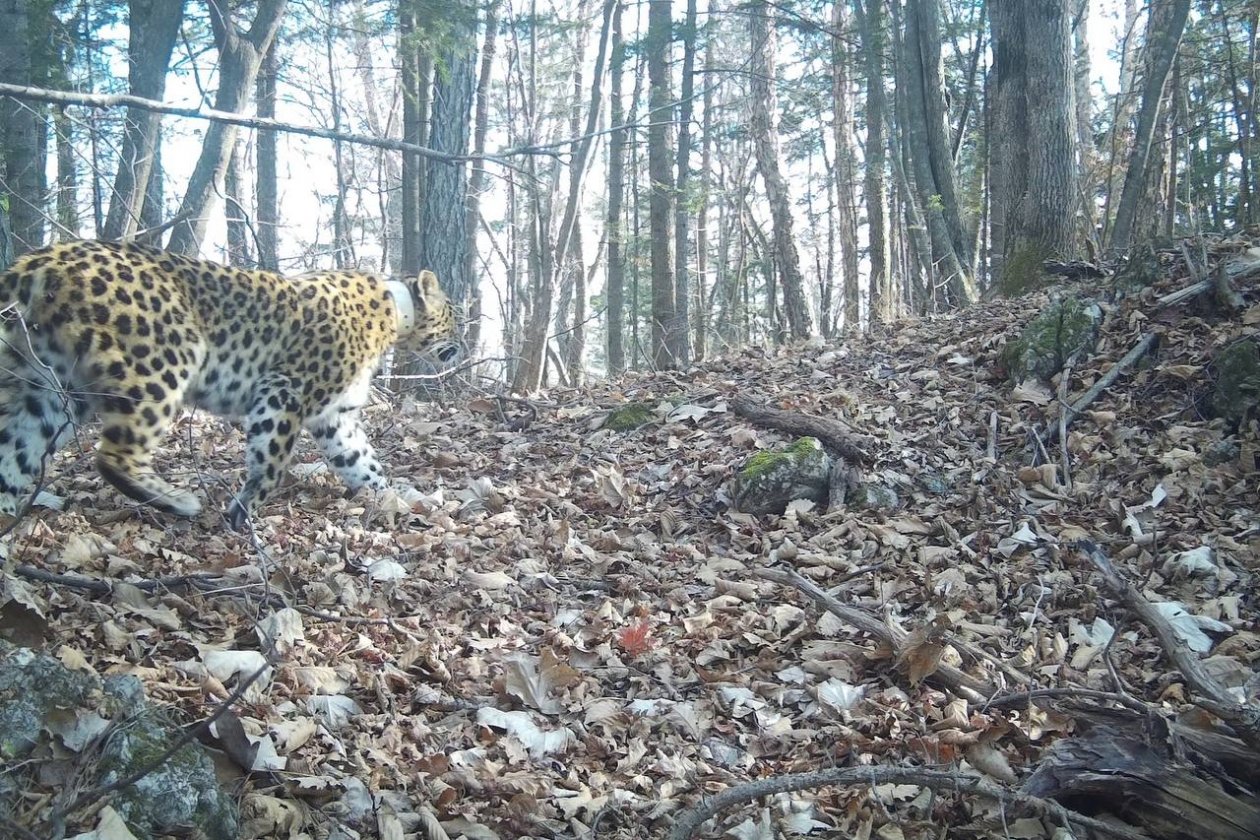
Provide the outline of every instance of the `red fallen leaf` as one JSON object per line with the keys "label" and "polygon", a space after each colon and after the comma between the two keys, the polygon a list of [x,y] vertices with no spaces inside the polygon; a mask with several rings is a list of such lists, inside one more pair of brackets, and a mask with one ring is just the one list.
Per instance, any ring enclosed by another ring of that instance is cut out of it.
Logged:
{"label": "red fallen leaf", "polygon": [[645,619],[615,632],[615,637],[618,644],[626,654],[633,658],[648,652],[655,645],[650,635],[651,627]]}

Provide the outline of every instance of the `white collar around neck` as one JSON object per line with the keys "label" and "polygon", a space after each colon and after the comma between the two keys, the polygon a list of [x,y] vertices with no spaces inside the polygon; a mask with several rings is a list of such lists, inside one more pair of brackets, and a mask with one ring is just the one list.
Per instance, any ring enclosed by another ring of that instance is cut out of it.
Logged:
{"label": "white collar around neck", "polygon": [[414,329],[416,322],[416,311],[414,295],[409,286],[401,280],[386,280],[386,286],[394,300],[396,311],[398,333],[400,337],[408,334]]}

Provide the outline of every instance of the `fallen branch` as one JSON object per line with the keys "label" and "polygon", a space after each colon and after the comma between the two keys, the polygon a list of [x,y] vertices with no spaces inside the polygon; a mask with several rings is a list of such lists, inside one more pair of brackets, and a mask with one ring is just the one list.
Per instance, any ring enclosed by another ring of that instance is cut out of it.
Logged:
{"label": "fallen branch", "polygon": [[1075,403],[1065,408],[1062,422],[1050,427],[1046,433],[1046,438],[1051,441],[1056,441],[1062,428],[1064,434],[1074,420],[1126,371],[1153,349],[1159,339],[1156,333],[1147,333],[1087,391]]}
{"label": "fallen branch", "polygon": [[669,834],[669,840],[688,840],[702,824],[725,809],[766,796],[827,786],[846,786],[892,784],[919,785],[940,793],[954,792],[975,794],[998,801],[1005,806],[1020,806],[1038,815],[1054,818],[1080,835],[1086,830],[1123,840],[1150,840],[1147,836],[1129,827],[1088,817],[1072,811],[1053,801],[1009,790],[982,779],[949,772],[905,767],[867,766],[829,769],[770,777],[728,788],[679,813]]}
{"label": "fallen branch", "polygon": [[1260,750],[1260,708],[1239,704],[1206,668],[1196,654],[1179,639],[1171,623],[1137,588],[1120,577],[1110,560],[1096,544],[1088,540],[1081,540],[1076,545],[1077,549],[1089,559],[1100,572],[1107,586],[1156,636],[1166,654],[1181,673],[1189,687],[1199,695],[1195,702],[1219,717],[1233,728],[1241,740],[1254,749]]}
{"label": "fallen branch", "polygon": [[[760,568],[754,573],[762,579],[794,587],[812,600],[821,608],[831,613],[846,623],[871,636],[892,650],[895,659],[899,659],[908,647],[910,634],[883,621],[862,610],[844,605],[812,582],[794,571],[782,569]],[[998,687],[970,675],[951,665],[941,663],[926,679],[974,702],[983,702],[998,693]],[[982,658],[988,658],[972,646],[954,639],[948,639],[949,643],[969,654]],[[1025,683],[1029,680],[1016,672],[1013,676]]]}
{"label": "fallen branch", "polygon": [[873,439],[853,432],[846,424],[838,420],[813,416],[766,407],[745,396],[737,396],[731,399],[731,408],[738,415],[756,424],[773,428],[792,434],[816,437],[823,443],[824,447],[832,450],[851,463],[868,465],[872,460],[863,447],[869,447],[875,444]]}

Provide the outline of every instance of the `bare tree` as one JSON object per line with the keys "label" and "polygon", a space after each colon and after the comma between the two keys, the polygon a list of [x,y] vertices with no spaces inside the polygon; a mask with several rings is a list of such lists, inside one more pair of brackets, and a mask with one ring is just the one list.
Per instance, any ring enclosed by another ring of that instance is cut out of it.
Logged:
{"label": "bare tree", "polygon": [[[0,101],[0,172],[0,207],[7,209],[14,256],[43,245],[45,231],[45,212],[41,202],[46,191],[44,127],[39,111],[30,103],[3,97]],[[0,82],[27,86],[37,83],[31,52],[32,39],[40,27],[30,16],[40,14],[45,6],[21,0],[0,0]]]}
{"label": "bare tree", "polygon": [[615,5],[612,22],[610,106],[610,120],[612,127],[609,140],[609,160],[607,220],[606,230],[608,263],[606,325],[608,374],[614,375],[624,371],[626,363],[624,336],[625,300],[624,301],[625,263],[623,252],[624,229],[623,218],[625,151],[628,133],[622,100],[622,79],[626,56],[626,49],[622,31],[622,16],[624,3],[619,0]]}
{"label": "bare tree", "polygon": [[676,321],[676,293],[671,234],[674,196],[674,179],[670,150],[670,139],[673,107],[669,71],[672,20],[670,0],[650,0],[646,46],[649,82],[648,172],[651,183],[649,205],[649,230],[651,254],[652,318],[652,358],[656,369],[675,368],[680,361],[674,356]]}
{"label": "bare tree", "polygon": [[853,7],[861,39],[866,88],[866,135],[864,149],[864,167],[863,190],[868,227],[870,317],[872,321],[890,322],[896,310],[896,297],[890,271],[890,239],[886,166],[887,136],[884,125],[888,118],[884,74],[885,31],[882,0],[872,0],[868,14],[861,0],[853,0]]}
{"label": "bare tree", "polygon": [[845,38],[849,26],[848,7],[843,1],[833,4],[832,21],[832,90],[833,112],[832,132],[836,151],[835,171],[836,223],[839,228],[840,262],[843,292],[844,327],[849,333],[856,333],[860,328],[859,256],[858,251],[856,191],[856,155],[850,95],[851,82],[849,53]]}
{"label": "bare tree", "polygon": [[[423,0],[398,0],[399,30],[399,50],[401,71],[402,121],[402,140],[415,145],[427,145],[428,136],[432,67],[432,58],[422,44],[421,33],[427,17]],[[409,273],[419,272],[422,234],[421,223],[421,205],[424,192],[425,164],[417,154],[403,154],[401,174],[401,271]]]}
{"label": "bare tree", "polygon": [[766,2],[752,2],[747,9],[751,50],[749,94],[749,129],[754,141],[758,168],[764,181],[773,223],[774,262],[783,291],[787,320],[791,335],[795,338],[806,338],[813,330],[812,319],[805,295],[799,255],[794,237],[791,205],[786,181],[783,175],[775,119],[777,100],[774,87],[775,75],[773,27]]}
{"label": "bare tree", "polygon": [[[133,235],[138,229],[156,154],[161,118],[159,114],[137,108],[128,107],[120,156],[105,223],[99,235],[105,239],[119,239]],[[128,79],[130,94],[153,100],[162,100],[171,58],[183,17],[185,0],[131,0],[129,7]]]}
{"label": "bare tree", "polygon": [[962,306],[974,298],[971,241],[964,228],[955,182],[954,163],[946,115],[945,92],[941,62],[940,0],[906,0],[905,25],[897,50],[898,79],[897,92],[903,144],[907,154],[907,174],[914,189],[911,194],[926,221],[932,254],[931,266],[936,266],[943,275],[939,288],[946,306]]}
{"label": "bare tree", "polygon": [[999,286],[1008,292],[1025,289],[1040,276],[1041,261],[1051,257],[1071,258],[1076,252],[1076,139],[1070,7],[1067,0],[1026,0],[1018,4],[996,3],[990,7],[994,59],[991,101],[991,232],[992,262]]}
{"label": "bare tree", "polygon": [[[277,155],[277,137],[275,131],[263,129],[258,131],[256,147],[255,223],[258,241],[258,262],[261,268],[274,271],[279,269],[278,231],[279,223],[279,201]],[[274,39],[264,55],[257,79],[255,97],[258,117],[271,119],[276,115],[276,87],[278,72],[278,47]]]}
{"label": "bare tree", "polygon": [[676,193],[674,218],[675,328],[671,332],[671,353],[679,366],[686,366],[690,357],[690,310],[692,286],[688,263],[689,249],[689,217],[691,210],[688,191],[690,182],[690,158],[692,143],[691,125],[693,113],[697,19],[697,0],[687,0],[686,13],[682,29],[683,59],[678,124],[678,136],[676,158]]}
{"label": "bare tree", "polygon": [[[259,0],[252,25],[246,31],[233,19],[226,6],[214,0],[208,0],[210,20],[220,58],[218,87],[215,99],[215,110],[237,113],[241,111],[254,84],[262,59],[278,31],[287,0]],[[210,212],[220,194],[237,130],[236,126],[216,121],[207,128],[201,152],[189,182],[178,216],[181,220],[172,231],[168,248],[176,253],[193,254],[198,252],[207,229]]]}
{"label": "bare tree", "polygon": [[[456,210],[467,207],[467,164],[430,159],[426,162],[425,187],[421,202],[419,267],[434,270],[453,302],[465,310],[471,297],[473,280],[468,274],[468,250],[472,247],[467,237],[465,213]],[[449,15],[445,49],[440,61],[442,71],[436,74],[432,96],[432,115],[428,144],[432,149],[458,156],[466,155],[470,144],[472,111],[477,71],[477,6],[470,0],[445,5],[445,14]]]}
{"label": "bare tree", "polygon": [[1136,219],[1139,201],[1146,189],[1149,160],[1165,88],[1190,10],[1190,0],[1161,0],[1152,5],[1146,45],[1147,52],[1141,101],[1133,142],[1109,247],[1117,251],[1128,250]]}

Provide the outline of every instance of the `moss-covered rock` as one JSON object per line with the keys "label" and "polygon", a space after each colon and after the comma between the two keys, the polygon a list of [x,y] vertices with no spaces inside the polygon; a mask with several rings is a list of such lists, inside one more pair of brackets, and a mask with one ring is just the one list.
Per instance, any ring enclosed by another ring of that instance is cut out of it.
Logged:
{"label": "moss-covered rock", "polygon": [[1054,302],[1025,327],[1020,337],[1009,342],[1001,351],[1001,360],[1013,382],[1035,377],[1047,381],[1060,371],[1068,359],[1075,355],[1082,357],[1092,352],[1096,345],[1103,314],[1097,303],[1087,298],[1064,298]]}
{"label": "moss-covered rock", "polygon": [[1244,339],[1231,344],[1218,353],[1214,361],[1217,376],[1212,399],[1212,407],[1216,415],[1236,424],[1254,413],[1260,402],[1260,346],[1254,340]]}
{"label": "moss-covered rock", "polygon": [[1115,285],[1121,292],[1137,292],[1152,285],[1162,277],[1160,262],[1155,243],[1148,243],[1132,249],[1125,262],[1115,276]]}
{"label": "moss-covered rock", "polygon": [[896,510],[900,503],[899,496],[893,488],[885,485],[868,482],[863,482],[851,490],[847,499],[848,507],[855,509],[886,511]]}
{"label": "moss-covered rock", "polygon": [[783,513],[790,502],[799,499],[809,499],[823,506],[828,500],[832,462],[817,439],[805,436],[782,450],[756,452],[741,467],[734,480],[733,497],[736,508],[742,512],[758,515]]}
{"label": "moss-covered rock", "polygon": [[[132,676],[109,676],[103,681],[91,672],[67,668],[55,658],[0,641],[0,766],[13,766],[13,773],[0,773],[0,813],[11,812],[13,801],[44,786],[41,768],[47,760],[75,767],[57,770],[53,777],[71,776],[86,789],[100,787],[147,769],[182,735],[182,729],[147,703],[141,683]],[[238,821],[233,798],[219,786],[211,759],[196,741],[187,743],[141,779],[117,792],[111,803],[137,839],[189,832],[213,840],[231,840],[237,836]]]}
{"label": "moss-covered rock", "polygon": [[610,412],[604,422],[602,427],[616,431],[630,431],[645,425],[654,419],[655,415],[653,407],[644,403],[630,403]]}

